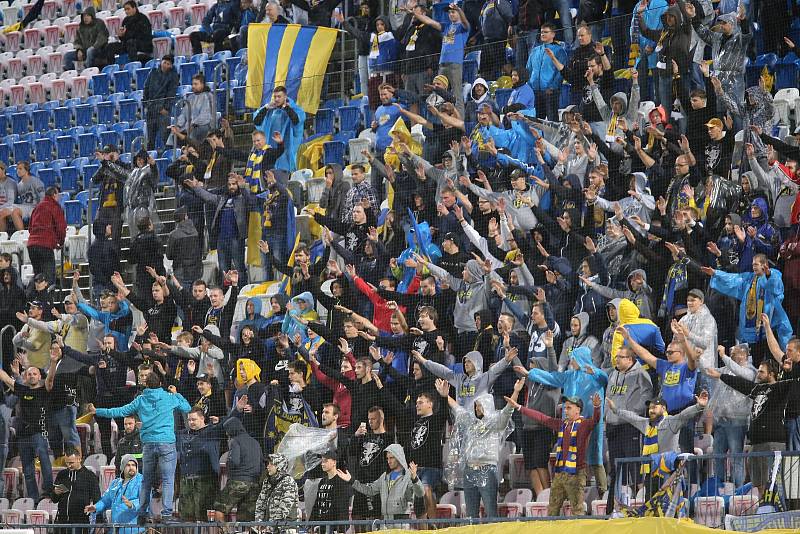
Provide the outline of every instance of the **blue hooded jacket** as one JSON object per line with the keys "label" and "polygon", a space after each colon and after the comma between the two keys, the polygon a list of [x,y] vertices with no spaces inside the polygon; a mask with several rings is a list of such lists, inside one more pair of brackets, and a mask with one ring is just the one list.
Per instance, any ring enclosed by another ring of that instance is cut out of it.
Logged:
{"label": "blue hooded jacket", "polygon": [[[114,479],[96,504],[96,513],[101,514],[107,510],[111,509],[111,522],[118,524],[127,524],[136,525],[139,511],[139,493],[143,478],[142,473],[137,473],[133,478],[126,482],[121,478]],[[137,534],[146,530],[142,528],[123,528],[116,531],[122,534]],[[126,497],[133,505],[133,508],[129,508],[121,498]]]}
{"label": "blue hooded jacket", "polygon": [[[268,109],[265,116],[260,125],[256,125],[257,130],[263,132],[268,140],[272,138],[273,132],[278,131],[283,136],[284,144],[284,151],[275,163],[274,168],[284,170],[290,173],[297,170],[297,155],[299,148],[303,141],[305,117],[305,112],[292,98],[286,97],[287,104],[296,113],[298,120],[297,124],[293,124],[288,115],[284,110],[278,108]],[[269,103],[254,113],[254,117],[262,113]]]}
{"label": "blue hooded jacket", "polygon": [[[282,327],[282,332],[292,339],[295,333],[299,333],[304,341],[307,337],[307,326],[295,318],[315,311],[315,305],[313,297],[311,293],[306,291],[291,299],[293,304],[302,299],[306,304],[306,309],[302,313],[299,309],[295,308],[288,311],[285,316]],[[316,319],[316,312],[313,317],[305,317],[311,321]]]}
{"label": "blue hooded jacket", "polygon": [[550,44],[541,44],[533,49],[529,55],[526,67],[530,77],[528,83],[533,91],[557,90],[560,91],[563,79],[560,71],[556,69],[552,61],[546,54],[545,49],[550,49],[561,64],[566,64],[568,60],[567,53],[564,48],[560,43],[555,42]]}
{"label": "blue hooded jacket", "polygon": [[[537,368],[531,369],[528,373],[528,380],[552,387],[561,388],[561,395],[567,397],[579,397],[583,402],[582,416],[591,417],[593,413],[592,397],[596,392],[603,400],[600,411],[604,410],[604,403],[605,389],[608,382],[608,376],[605,371],[595,366],[593,362],[590,349],[586,347],[578,347],[571,352],[569,360],[575,360],[580,367],[580,370],[574,370],[571,366],[565,371],[547,371]],[[598,424],[591,434],[589,450],[586,455],[587,465],[601,465],[603,456],[603,424]],[[585,371],[587,367],[592,369],[593,375]],[[601,421],[604,416],[601,412]]]}
{"label": "blue hooded jacket", "polygon": [[[745,248],[752,247],[753,255],[757,253],[762,253],[771,259],[775,259],[781,243],[780,235],[777,229],[769,221],[769,208],[766,200],[761,197],[756,197],[751,204],[751,210],[754,206],[760,210],[761,214],[758,218],[753,218],[750,212],[742,216],[742,221],[757,228],[757,232],[755,237],[746,239]],[[747,249],[743,255],[747,255]]]}
{"label": "blue hooded jacket", "polygon": [[122,418],[133,414],[137,415],[142,423],[140,434],[142,443],[176,443],[174,413],[176,409],[186,414],[192,409],[185,398],[179,393],[170,393],[160,388],[147,388],[131,402],[123,406],[115,408],[96,408],[97,417],[114,418]]}
{"label": "blue hooded jacket", "polygon": [[245,326],[250,326],[257,332],[268,325],[269,323],[268,319],[262,315],[262,300],[257,297],[252,297],[247,300],[247,304],[252,303],[254,308],[254,316],[251,320],[248,316],[247,311],[245,314],[245,318],[240,321],[239,326],[239,332]]}

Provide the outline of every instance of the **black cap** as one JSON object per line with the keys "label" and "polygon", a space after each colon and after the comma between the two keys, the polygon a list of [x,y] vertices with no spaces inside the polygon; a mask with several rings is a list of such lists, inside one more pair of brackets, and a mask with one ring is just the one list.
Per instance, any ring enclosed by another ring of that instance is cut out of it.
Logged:
{"label": "black cap", "polygon": [[584,405],[583,401],[580,397],[574,396],[563,396],[562,398],[562,402],[569,402],[575,405],[576,405],[582,410]]}
{"label": "black cap", "polygon": [[454,242],[454,244],[458,244],[457,235],[453,232],[449,232],[444,235],[443,240],[443,241],[450,240]]}
{"label": "black cap", "polygon": [[334,450],[329,450],[322,454],[322,460],[327,459],[335,461],[338,461],[338,455],[336,451]]}
{"label": "black cap", "polygon": [[45,282],[48,280],[47,279],[43,273],[39,273],[34,276],[33,281],[36,283],[41,282]]}
{"label": "black cap", "polygon": [[28,308],[36,307],[42,309],[46,308],[45,307],[45,303],[41,301],[37,300],[35,300],[28,303]]}
{"label": "black cap", "polygon": [[657,398],[647,401],[646,404],[648,406],[651,404],[657,404],[662,406],[666,409],[668,406],[666,400],[662,397],[657,397]]}
{"label": "black cap", "polygon": [[118,147],[112,144],[107,144],[102,148],[101,152],[107,154],[114,153],[118,153],[119,151]]}
{"label": "black cap", "polygon": [[699,289],[694,288],[696,289],[693,289],[688,292],[688,296],[691,296],[703,301],[705,300],[704,293]]}

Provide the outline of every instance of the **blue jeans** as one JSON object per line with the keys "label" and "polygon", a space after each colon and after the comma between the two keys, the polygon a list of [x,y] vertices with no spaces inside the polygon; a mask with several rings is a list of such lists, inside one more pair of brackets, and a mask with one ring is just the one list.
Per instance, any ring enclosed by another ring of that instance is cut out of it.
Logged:
{"label": "blue jeans", "polygon": [[[90,47],[85,51],[84,64],[84,68],[89,68],[95,66],[95,61],[100,51],[94,47]],[[77,59],[77,51],[68,51],[64,57],[64,70],[75,70],[75,62]]]}
{"label": "blue jeans", "polygon": [[157,464],[161,479],[162,507],[161,517],[171,517],[173,513],[174,481],[177,462],[177,453],[175,443],[144,443],[142,461],[143,479],[139,494],[140,504],[139,514],[146,517],[149,513],[149,507],[151,492],[154,486],[156,469]]}
{"label": "blue jeans", "polygon": [[245,250],[244,240],[237,238],[225,239],[219,238],[217,245],[218,264],[220,271],[220,277],[224,276],[224,273],[235,268],[239,274],[239,288],[247,284],[247,269],[245,263],[244,248]]}
{"label": "blue jeans", "polygon": [[[277,234],[273,231],[263,236],[264,240],[268,243],[271,254],[277,262],[281,262],[286,263],[288,253],[286,236]],[[273,266],[268,255],[261,253],[261,263],[265,276],[265,280],[273,280]]]}
{"label": "blue jeans", "polygon": [[786,422],[787,434],[787,451],[800,451],[800,417],[789,419]]}
{"label": "blue jeans", "polygon": [[52,450],[56,457],[60,456],[64,451],[64,443],[75,446],[76,448],[80,447],[80,440],[76,425],[77,408],[74,406],[65,406],[59,410],[55,411],[50,414],[50,433],[49,438]]}
{"label": "blue jeans", "polygon": [[53,489],[53,482],[52,469],[49,456],[47,439],[39,432],[30,436],[18,437],[18,446],[22,462],[27,496],[37,502],[39,495],[35,474],[35,458],[39,457],[42,476],[42,482],[43,490],[47,493],[51,493]]}
{"label": "blue jeans", "polygon": [[[715,422],[713,436],[713,454],[741,453],[743,449],[744,440],[747,429],[747,425],[735,420],[720,419]],[[733,481],[736,487],[740,487],[744,482],[745,475],[743,458],[732,459],[732,475]],[[725,459],[716,459],[714,468],[717,479],[721,482],[725,481]]]}
{"label": "blue jeans", "polygon": [[572,25],[572,16],[570,10],[572,6],[570,0],[556,0],[555,3],[556,10],[558,11],[560,21],[563,26],[563,33],[560,39],[569,46],[572,46],[574,41],[574,33]]}
{"label": "blue jeans", "polygon": [[481,500],[483,501],[485,516],[489,518],[497,517],[497,496],[498,490],[497,467],[493,465],[486,465],[475,468],[468,465],[465,470],[464,483],[464,494],[467,516],[471,518],[479,518]]}

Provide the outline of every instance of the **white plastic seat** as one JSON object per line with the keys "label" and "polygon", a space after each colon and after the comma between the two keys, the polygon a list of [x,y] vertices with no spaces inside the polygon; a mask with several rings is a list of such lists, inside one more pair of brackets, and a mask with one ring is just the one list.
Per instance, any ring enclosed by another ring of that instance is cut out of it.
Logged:
{"label": "white plastic seat", "polygon": [[785,88],[778,91],[773,98],[773,104],[777,112],[780,123],[787,126],[791,124],[791,112],[796,110],[796,103],[800,95],[800,91],[796,88]]}

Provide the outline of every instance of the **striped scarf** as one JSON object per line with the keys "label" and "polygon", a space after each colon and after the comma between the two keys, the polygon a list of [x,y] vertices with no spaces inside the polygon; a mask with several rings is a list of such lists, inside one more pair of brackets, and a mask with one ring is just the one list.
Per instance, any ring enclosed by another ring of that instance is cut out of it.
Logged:
{"label": "striped scarf", "polygon": [[[642,444],[642,456],[649,456],[653,454],[657,454],[659,452],[658,445],[658,426],[664,417],[662,416],[661,418],[649,424],[645,432]],[[640,474],[648,474],[650,471],[650,467],[649,463],[643,463],[640,469]]]}
{"label": "striped scarf", "polygon": [[249,155],[244,174],[244,177],[250,188],[251,192],[258,192],[260,185],[262,174],[262,163],[265,151],[266,150],[261,150],[253,149]]}
{"label": "striped scarf", "polygon": [[[565,421],[558,433],[556,448],[556,457],[555,472],[563,472],[572,475],[577,474],[577,435],[583,418],[581,417],[572,422]],[[566,448],[564,446],[564,435],[569,425],[570,430],[569,433],[569,442]]]}

